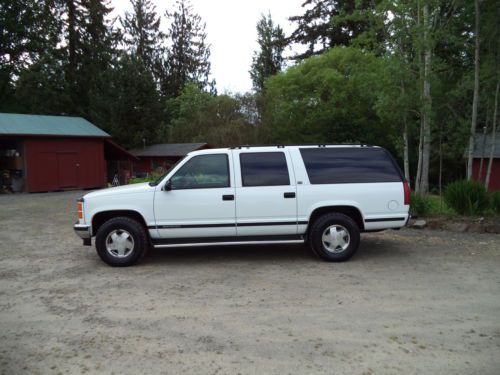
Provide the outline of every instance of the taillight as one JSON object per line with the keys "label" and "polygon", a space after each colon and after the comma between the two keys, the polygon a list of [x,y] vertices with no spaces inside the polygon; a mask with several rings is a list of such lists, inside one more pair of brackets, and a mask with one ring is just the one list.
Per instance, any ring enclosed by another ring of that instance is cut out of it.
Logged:
{"label": "taillight", "polygon": [[403,182],[404,192],[404,205],[409,205],[410,203],[410,188],[408,183],[405,179]]}
{"label": "taillight", "polygon": [[83,219],[83,202],[77,202],[78,219]]}

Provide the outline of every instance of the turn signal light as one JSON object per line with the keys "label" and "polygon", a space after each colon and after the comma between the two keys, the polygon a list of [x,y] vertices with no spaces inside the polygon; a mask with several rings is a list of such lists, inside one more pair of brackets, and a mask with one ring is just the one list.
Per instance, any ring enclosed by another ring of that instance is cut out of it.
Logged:
{"label": "turn signal light", "polygon": [[78,219],[83,219],[83,203],[81,202],[77,202]]}

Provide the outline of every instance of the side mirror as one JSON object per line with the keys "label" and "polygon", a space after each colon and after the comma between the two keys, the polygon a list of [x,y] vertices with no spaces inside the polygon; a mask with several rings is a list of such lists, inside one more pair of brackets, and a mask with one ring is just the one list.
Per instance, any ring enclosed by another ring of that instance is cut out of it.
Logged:
{"label": "side mirror", "polygon": [[172,184],[171,180],[169,180],[165,183],[164,188],[164,190],[167,191],[171,191],[172,189]]}

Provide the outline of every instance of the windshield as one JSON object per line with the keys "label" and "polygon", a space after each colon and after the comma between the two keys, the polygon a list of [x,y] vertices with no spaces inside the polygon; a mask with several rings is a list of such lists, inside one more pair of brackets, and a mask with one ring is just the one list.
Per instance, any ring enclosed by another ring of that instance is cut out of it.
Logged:
{"label": "windshield", "polygon": [[150,186],[157,186],[177,165],[187,157],[187,155],[186,155],[173,164],[170,168],[155,180],[149,183]]}

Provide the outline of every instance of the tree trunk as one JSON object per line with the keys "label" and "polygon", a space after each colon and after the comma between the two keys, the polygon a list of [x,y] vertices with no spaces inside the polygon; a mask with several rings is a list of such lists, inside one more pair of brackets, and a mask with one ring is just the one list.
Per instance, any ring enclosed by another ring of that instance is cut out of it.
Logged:
{"label": "tree trunk", "polygon": [[[409,156],[408,133],[408,128],[406,111],[405,110],[403,117],[403,128],[404,156],[404,173],[405,179],[410,185],[410,179],[409,160]],[[403,80],[401,80],[401,91],[402,97],[405,97],[405,89]]]}
{"label": "tree trunk", "polygon": [[486,141],[487,132],[489,120],[489,105],[487,105],[486,116],[485,126],[483,128],[483,135],[481,151],[480,166],[479,168],[478,179],[480,182],[482,179],[483,171],[483,167],[485,155]]}
{"label": "tree trunk", "polygon": [[500,85],[500,81],[497,77],[497,82],[495,94],[494,113],[493,118],[491,138],[491,146],[488,166],[486,174],[485,182],[485,186],[488,190],[489,185],[492,167],[494,156],[495,151],[496,133],[497,116],[498,106],[498,97]]}
{"label": "tree trunk", "polygon": [[[421,110],[420,115],[419,143],[418,148],[418,156],[417,169],[415,181],[414,185],[415,187],[415,191],[417,194],[420,193],[420,183],[422,168],[422,157],[423,135],[423,116]],[[422,52],[420,47],[420,43],[417,43],[417,55],[418,59],[419,75],[418,88],[420,96],[420,101],[423,102],[422,85],[424,73],[423,65]],[[421,24],[420,9],[420,1],[417,0],[417,26],[419,29]]]}
{"label": "tree trunk", "polygon": [[431,144],[431,130],[430,117],[432,105],[430,78],[432,58],[432,52],[429,37],[429,12],[428,5],[424,3],[423,10],[424,40],[425,40],[424,63],[423,101],[423,127],[422,135],[423,139],[422,144],[422,161],[421,174],[419,182],[419,194],[427,194],[429,189],[429,168]]}
{"label": "tree trunk", "polygon": [[467,172],[467,178],[469,181],[472,177],[472,170],[474,147],[474,141],[476,129],[477,121],[477,117],[479,97],[479,50],[480,46],[479,33],[479,24],[480,20],[479,15],[479,0],[475,0],[475,63],[474,86],[473,102],[472,111],[472,118],[470,132],[469,145],[468,149]]}

